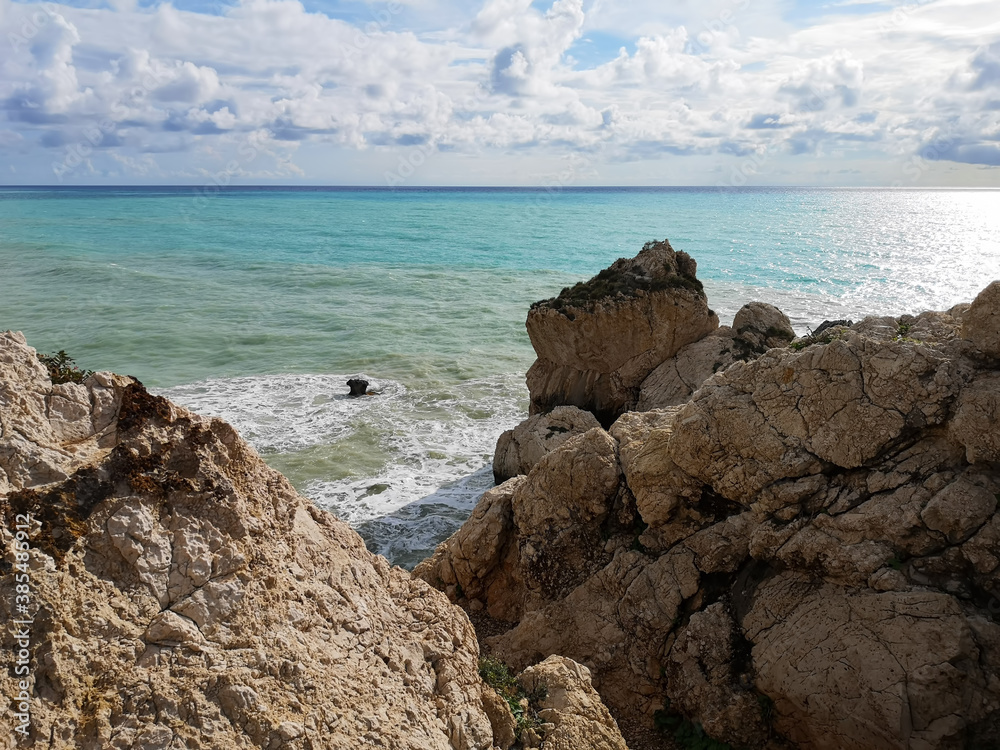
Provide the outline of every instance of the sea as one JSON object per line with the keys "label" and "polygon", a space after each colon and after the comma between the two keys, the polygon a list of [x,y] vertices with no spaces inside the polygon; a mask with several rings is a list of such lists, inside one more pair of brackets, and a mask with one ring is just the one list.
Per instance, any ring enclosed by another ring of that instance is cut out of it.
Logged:
{"label": "sea", "polygon": [[[473,189],[64,187],[56,188],[0,188],[0,329],[22,330],[39,352],[67,351],[80,367],[134,375],[150,389],[198,412],[226,419],[303,494],[357,528],[371,550],[410,568],[461,525],[492,480],[490,464],[497,437],[526,417],[528,400],[523,376],[535,357],[523,325],[530,305],[640,250],[646,241],[666,239],[695,258],[712,307],[726,325],[743,304],[758,299],[782,308],[801,335],[827,320],[943,309],[971,299],[1000,273],[1000,190],[966,190],[613,188]],[[366,378],[377,395],[349,399],[346,380]]]}

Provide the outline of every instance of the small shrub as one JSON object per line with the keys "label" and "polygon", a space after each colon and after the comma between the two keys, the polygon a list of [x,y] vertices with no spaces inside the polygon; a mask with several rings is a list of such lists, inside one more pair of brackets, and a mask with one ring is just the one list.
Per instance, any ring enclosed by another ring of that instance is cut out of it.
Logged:
{"label": "small shrub", "polygon": [[547,698],[547,688],[543,685],[528,694],[518,682],[508,666],[496,657],[484,657],[479,660],[479,674],[482,680],[496,691],[508,704],[516,722],[516,734],[519,739],[524,731],[530,729],[540,732],[542,723],[532,705]]}
{"label": "small shrub", "polygon": [[774,701],[769,696],[759,693],[757,699],[760,709],[762,721],[766,724],[769,724],[772,718],[774,710]]}
{"label": "small shrub", "polygon": [[720,742],[708,736],[700,724],[694,723],[679,714],[671,712],[669,700],[664,702],[664,708],[656,711],[653,716],[655,728],[662,734],[671,735],[679,746],[688,750],[732,750],[729,744]]}
{"label": "small shrub", "polygon": [[49,355],[38,353],[37,357],[48,370],[50,379],[54,385],[68,383],[81,383],[92,374],[93,370],[81,370],[70,356],[63,349],[55,354]]}

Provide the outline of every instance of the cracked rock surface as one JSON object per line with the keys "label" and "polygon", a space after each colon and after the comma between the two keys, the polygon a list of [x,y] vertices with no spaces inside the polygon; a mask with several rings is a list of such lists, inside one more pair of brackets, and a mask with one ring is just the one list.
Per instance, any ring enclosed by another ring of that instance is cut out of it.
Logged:
{"label": "cracked rock surface", "polygon": [[545,454],[560,446],[570,438],[601,425],[591,413],[572,406],[557,406],[549,412],[530,417],[511,430],[505,431],[498,439],[493,462],[493,473],[497,484],[515,476],[527,474],[541,459]]}
{"label": "cracked rock surface", "polygon": [[[465,614],[422,581],[370,554],[357,533],[304,499],[224,422],[200,417],[150,394],[133,379],[98,373],[81,385],[54,385],[21,334],[0,333],[0,508],[3,512],[0,620],[23,618],[15,609],[12,534],[19,515],[32,514],[29,573],[31,584],[31,734],[24,746],[40,748],[339,748],[377,747],[422,750],[489,750],[494,733],[484,709],[475,634]],[[0,695],[18,695],[12,670],[0,672]],[[0,747],[13,748],[17,738],[6,715]],[[14,630],[3,628],[3,653],[12,654]]]}
{"label": "cracked rock surface", "polygon": [[[488,492],[468,523],[414,571],[461,603],[507,623],[509,630],[487,640],[492,649],[520,670],[556,653],[588,667],[599,694],[617,717],[653,723],[654,715],[696,721],[716,739],[742,748],[995,748],[1000,732],[1000,437],[999,294],[995,283],[970,305],[898,318],[870,318],[732,365],[710,376],[687,402],[665,409],[624,414],[610,427],[570,438],[528,472]],[[483,533],[489,523],[490,545],[468,544]]]}
{"label": "cracked rock surface", "polygon": [[740,309],[734,319],[732,327],[721,327],[702,339],[686,346],[654,369],[642,382],[636,409],[646,411],[684,404],[712,374],[727,368],[735,362],[755,359],[773,347],[784,347],[796,336],[786,315],[772,305],[760,302],[751,302]]}

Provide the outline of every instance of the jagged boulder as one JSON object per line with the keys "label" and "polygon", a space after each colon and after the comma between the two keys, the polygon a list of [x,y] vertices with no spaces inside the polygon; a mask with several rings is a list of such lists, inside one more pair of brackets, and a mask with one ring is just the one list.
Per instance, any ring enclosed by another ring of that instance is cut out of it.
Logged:
{"label": "jagged boulder", "polygon": [[741,343],[737,345],[754,353],[766,351],[771,348],[786,346],[795,336],[789,318],[775,306],[762,302],[756,301],[745,304],[737,313],[732,325],[736,337]]}
{"label": "jagged boulder", "polygon": [[[483,609],[512,596],[524,603],[512,628],[487,640],[491,649],[519,669],[557,653],[589,667],[596,688],[617,718],[697,722],[718,739],[746,748],[929,748],[992,747],[1000,733],[1000,476],[999,379],[981,335],[966,324],[973,309],[963,304],[945,312],[867,319],[853,326],[834,326],[789,348],[773,348],[753,361],[736,362],[704,383],[689,402],[670,409],[624,414],[608,431],[621,477],[600,527],[603,545],[573,589],[541,581],[530,596],[526,579],[487,574],[479,583]],[[528,487],[550,487],[566,470],[545,459],[509,490],[512,509],[528,499]],[[511,523],[504,547],[558,559],[546,536]],[[572,466],[577,437],[561,446],[560,466]],[[591,488],[565,492],[558,501],[573,508]],[[434,565],[449,565],[446,542]],[[590,436],[583,460],[600,441]]]}
{"label": "jagged boulder", "polygon": [[747,643],[731,614],[722,602],[717,602],[691,614],[687,627],[681,630],[665,664],[667,694],[673,709],[684,714],[703,716],[706,720],[704,727],[709,736],[736,747],[759,747],[766,744],[769,731],[759,696],[753,689],[753,675],[747,654],[739,652]]}
{"label": "jagged boulder", "polygon": [[971,341],[984,353],[993,357],[1000,357],[1000,281],[995,281],[983,290],[975,299],[965,315],[962,330],[962,336]]}
{"label": "jagged boulder", "polygon": [[541,601],[559,598],[608,561],[601,537],[621,499],[618,493],[620,477],[615,441],[599,426],[564,443],[546,456],[525,476],[518,476],[483,494],[468,523],[436,549],[434,555],[417,566],[413,574],[446,591],[453,598],[466,600],[478,610],[484,606],[491,617],[508,621],[518,620],[525,611],[537,608]]}
{"label": "jagged boulder", "polygon": [[787,316],[774,306],[760,302],[751,302],[739,310],[731,327],[720,328],[704,338],[686,346],[654,369],[642,382],[636,409],[641,411],[664,408],[686,403],[694,392],[713,374],[727,368],[735,362],[755,359],[771,348],[786,346],[796,337]]}
{"label": "jagged boulder", "polygon": [[774,728],[799,747],[827,749],[988,747],[996,741],[1000,714],[1000,685],[994,667],[1000,637],[1000,626],[946,593],[914,588],[881,592],[819,583],[800,573],[785,572],[763,581],[742,624],[752,644],[757,688],[774,699]]}
{"label": "jagged boulder", "polygon": [[593,687],[589,670],[584,666],[564,657],[550,656],[539,664],[525,669],[517,679],[529,694],[538,695],[538,717],[552,726],[544,735],[544,750],[628,750],[616,723]]}
{"label": "jagged boulder", "polygon": [[505,431],[498,439],[493,461],[494,481],[499,484],[514,476],[525,475],[547,454],[574,436],[584,433],[601,425],[592,414],[572,406],[559,406],[549,412],[530,417],[512,430]]}
{"label": "jagged boulder", "polygon": [[[202,418],[149,393],[133,379],[97,373],[82,384],[54,385],[21,335],[0,333],[0,535],[4,564],[0,587],[0,620],[28,619],[30,720],[25,726],[26,744],[56,748],[356,748],[364,746],[482,750],[493,748],[493,731],[484,709],[475,634],[466,616],[428,585],[369,553],[356,532],[303,498],[222,420]],[[30,601],[24,610],[15,610],[15,571],[30,578]],[[9,697],[19,695],[18,675],[6,668],[0,676],[0,692]],[[11,748],[21,725],[8,714],[0,746]],[[28,550],[20,560],[14,556],[14,529],[26,532]],[[17,630],[4,627],[0,640],[4,653],[12,654]]]}
{"label": "jagged boulder", "polygon": [[696,279],[696,262],[685,253],[673,251],[668,241],[648,243],[635,258],[619,260],[590,280],[563,290],[559,296],[533,304],[525,325],[538,358],[527,373],[531,415],[543,413],[559,405],[573,405],[593,413],[605,427],[622,413],[636,405],[641,383],[652,370],[686,345],[702,338],[718,327],[718,318],[709,308],[700,282]]}

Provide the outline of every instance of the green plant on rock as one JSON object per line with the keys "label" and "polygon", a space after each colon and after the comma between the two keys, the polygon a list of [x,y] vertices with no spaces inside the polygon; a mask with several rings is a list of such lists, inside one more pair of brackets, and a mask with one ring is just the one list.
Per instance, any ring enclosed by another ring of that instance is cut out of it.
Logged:
{"label": "green plant on rock", "polygon": [[802,338],[790,344],[790,346],[793,350],[798,351],[815,344],[829,344],[835,341],[843,338],[843,329],[839,328],[832,332],[825,331],[818,335],[812,334]]}
{"label": "green plant on rock", "polygon": [[46,366],[51,380],[54,385],[69,383],[81,383],[88,377],[93,374],[93,371],[80,369],[73,360],[63,349],[54,354],[46,354],[38,353],[37,356],[41,363]]}
{"label": "green plant on rock", "polygon": [[700,725],[671,710],[669,699],[664,701],[664,707],[653,714],[654,726],[661,734],[671,735],[679,746],[688,750],[731,750],[731,746],[727,743],[723,743],[708,736]]}
{"label": "green plant on rock", "polygon": [[762,693],[758,693],[757,698],[758,704],[760,708],[761,716],[762,721],[766,724],[770,724],[774,711],[774,701],[768,696]]}
{"label": "green plant on rock", "polygon": [[516,722],[516,735],[518,739],[525,730],[533,729],[540,734],[542,722],[534,706],[547,697],[547,689],[543,684],[530,693],[526,692],[507,665],[502,661],[494,657],[484,657],[479,660],[479,674],[482,680],[507,702]]}

